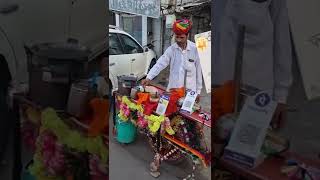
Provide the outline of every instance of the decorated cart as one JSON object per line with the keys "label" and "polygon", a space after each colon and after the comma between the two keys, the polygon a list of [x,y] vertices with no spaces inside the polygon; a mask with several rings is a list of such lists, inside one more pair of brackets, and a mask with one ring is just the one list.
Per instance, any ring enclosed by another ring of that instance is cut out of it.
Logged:
{"label": "decorated cart", "polygon": [[153,177],[160,177],[160,166],[163,161],[178,161],[187,156],[193,161],[193,171],[185,179],[195,179],[195,172],[197,165],[201,165],[205,167],[209,167],[211,162],[211,149],[207,145],[205,138],[204,128],[211,129],[211,114],[207,112],[202,111],[198,104],[194,104],[191,112],[182,111],[181,107],[185,100],[185,91],[183,88],[177,89],[173,89],[168,92],[157,86],[132,86],[128,91],[124,91],[120,87],[119,91],[114,93],[115,101],[114,106],[115,112],[113,117],[115,126],[114,130],[114,134],[120,143],[129,143],[133,141],[136,135],[135,133],[138,132],[147,136],[151,147],[154,153],[154,158],[150,165],[150,172]]}

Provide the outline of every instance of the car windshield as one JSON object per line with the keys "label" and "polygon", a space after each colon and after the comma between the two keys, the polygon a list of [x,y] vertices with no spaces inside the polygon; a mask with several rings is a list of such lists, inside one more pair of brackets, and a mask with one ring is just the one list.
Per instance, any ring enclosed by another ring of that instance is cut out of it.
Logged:
{"label": "car windshield", "polygon": [[115,55],[124,54],[120,41],[118,37],[115,33],[109,33],[109,54],[111,55]]}
{"label": "car windshield", "polygon": [[119,34],[119,35],[122,40],[124,48],[125,53],[127,54],[142,53],[143,51],[143,50],[139,44],[130,37],[128,36],[123,34]]}

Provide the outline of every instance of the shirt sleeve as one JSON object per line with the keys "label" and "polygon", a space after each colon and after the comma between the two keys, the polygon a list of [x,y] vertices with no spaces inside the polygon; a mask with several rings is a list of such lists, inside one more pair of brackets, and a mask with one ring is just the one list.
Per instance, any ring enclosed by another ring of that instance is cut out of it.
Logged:
{"label": "shirt sleeve", "polygon": [[277,102],[282,103],[286,103],[289,90],[292,83],[292,50],[289,26],[288,10],[287,9],[286,0],[272,0],[270,7],[270,12],[271,16],[274,26],[274,77],[275,79],[274,84],[274,98]]}
{"label": "shirt sleeve", "polygon": [[195,50],[196,56],[196,65],[195,63],[196,69],[196,88],[197,94],[200,94],[202,89],[202,71],[200,61],[199,55],[197,50]]}
{"label": "shirt sleeve", "polygon": [[172,51],[170,46],[161,57],[157,60],[156,64],[152,67],[147,75],[147,78],[151,80],[152,80],[165,68],[169,65],[171,57],[172,57]]}

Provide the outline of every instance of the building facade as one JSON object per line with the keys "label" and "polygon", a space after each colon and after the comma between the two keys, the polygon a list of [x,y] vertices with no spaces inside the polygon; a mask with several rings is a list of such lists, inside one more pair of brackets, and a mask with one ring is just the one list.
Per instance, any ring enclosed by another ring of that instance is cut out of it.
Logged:
{"label": "building facade", "polygon": [[159,58],[162,55],[166,48],[170,46],[173,41],[173,35],[171,27],[166,26],[166,21],[169,16],[173,15],[177,18],[186,18],[190,19],[193,23],[193,27],[190,34],[189,39],[194,42],[194,35],[198,33],[209,31],[211,30],[211,0],[161,0],[160,9],[160,17],[156,18],[149,17],[141,15],[132,14],[124,12],[116,11],[112,11],[112,20],[111,24],[115,25],[119,27],[125,31],[133,36],[143,47],[151,42],[154,46],[153,50],[154,50]]}

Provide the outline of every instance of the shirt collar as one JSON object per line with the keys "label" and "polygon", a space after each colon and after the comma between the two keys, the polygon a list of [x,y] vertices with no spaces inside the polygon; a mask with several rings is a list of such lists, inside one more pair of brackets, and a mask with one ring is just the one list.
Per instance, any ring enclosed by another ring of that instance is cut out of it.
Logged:
{"label": "shirt collar", "polygon": [[[187,45],[186,50],[189,51],[191,50],[190,42],[191,41],[187,40]],[[176,42],[174,45],[176,47],[174,48],[181,49]]]}

